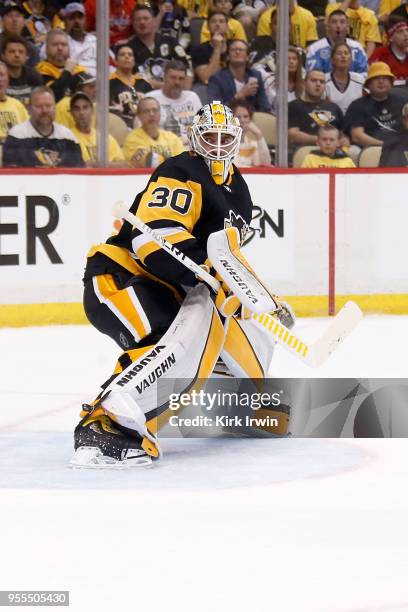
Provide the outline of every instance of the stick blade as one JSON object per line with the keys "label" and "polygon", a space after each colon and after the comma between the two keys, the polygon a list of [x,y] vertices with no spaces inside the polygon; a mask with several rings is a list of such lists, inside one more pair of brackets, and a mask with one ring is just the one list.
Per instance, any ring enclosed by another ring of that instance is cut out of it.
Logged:
{"label": "stick blade", "polygon": [[348,301],[334,318],[329,326],[315,344],[311,346],[311,351],[309,357],[309,363],[314,367],[318,367],[328,359],[328,358],[351,333],[363,318],[363,313],[357,304],[352,301]]}
{"label": "stick blade", "polygon": [[119,219],[123,218],[124,214],[128,209],[128,207],[124,201],[122,200],[118,200],[113,204],[112,208],[112,212],[113,216]]}

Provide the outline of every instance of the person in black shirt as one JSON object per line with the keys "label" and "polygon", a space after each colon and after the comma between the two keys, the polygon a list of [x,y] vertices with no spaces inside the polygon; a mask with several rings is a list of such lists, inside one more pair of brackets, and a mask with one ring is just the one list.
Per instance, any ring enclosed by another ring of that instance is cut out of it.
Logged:
{"label": "person in black shirt", "polygon": [[226,65],[228,23],[226,15],[220,11],[212,11],[209,15],[207,19],[211,40],[200,44],[192,49],[192,59],[193,65],[197,79],[202,83],[206,85],[210,77]]}
{"label": "person in black shirt", "polygon": [[400,16],[407,20],[408,22],[408,4],[404,3],[403,3],[392,11],[391,11],[390,15],[395,15]]}
{"label": "person in black shirt", "polygon": [[42,85],[43,80],[40,74],[33,68],[28,67],[26,63],[28,59],[28,53],[26,40],[23,37],[8,37],[4,43],[1,53],[1,58],[6,64],[9,76],[9,85],[7,91],[7,95],[17,99],[27,107],[31,92],[34,88]]}
{"label": "person in black shirt", "polygon": [[352,142],[359,147],[366,147],[372,145],[382,145],[391,141],[397,133],[401,131],[401,111],[404,101],[400,96],[391,92],[394,76],[386,62],[374,62],[369,69],[365,86],[370,91],[369,95],[354,100],[349,106],[345,116],[344,129],[351,137]]}
{"label": "person in black shirt", "polygon": [[408,102],[402,107],[402,122],[403,130],[400,134],[395,134],[393,138],[383,145],[379,166],[382,167],[408,167]]}
{"label": "person in black shirt", "polygon": [[133,29],[135,33],[126,43],[133,51],[136,61],[136,70],[149,82],[153,89],[158,89],[162,86],[165,65],[169,60],[174,59],[181,60],[185,64],[188,71],[188,84],[187,89],[191,89],[193,73],[190,60],[182,46],[178,44],[172,37],[158,32],[157,24],[154,18],[152,9],[146,5],[136,5],[133,14]]}
{"label": "person in black shirt", "polygon": [[133,129],[134,125],[134,120],[136,116],[138,103],[145,93],[151,91],[151,85],[144,79],[133,73],[135,62],[133,51],[126,43],[116,48],[116,71],[111,74],[109,84],[110,90],[109,111],[120,116],[125,121],[129,128]]}
{"label": "person in black shirt", "polygon": [[3,167],[43,167],[47,168],[62,167],[85,167],[82,157],[80,147],[71,130],[55,122],[55,97],[53,91],[48,86],[42,86],[32,90],[29,108],[30,120],[20,123],[10,130],[3,148]]}
{"label": "person in black shirt", "polygon": [[27,65],[33,67],[39,62],[39,52],[37,48],[30,39],[31,37],[30,33],[25,26],[25,21],[24,17],[25,11],[20,5],[15,2],[11,2],[6,5],[4,1],[0,3],[4,6],[0,9],[0,15],[2,19],[2,31],[0,34],[0,48],[2,47],[7,37],[21,36],[27,40],[28,58]]}
{"label": "person in black shirt", "polygon": [[[288,132],[289,144],[296,148],[302,146],[315,145],[317,142],[318,131],[320,127],[327,125],[331,125],[342,131],[343,115],[338,105],[322,98],[325,91],[325,77],[323,72],[314,70],[307,73],[305,80],[305,92],[302,98],[291,101],[288,106]],[[342,137],[341,139],[341,147],[348,143]]]}

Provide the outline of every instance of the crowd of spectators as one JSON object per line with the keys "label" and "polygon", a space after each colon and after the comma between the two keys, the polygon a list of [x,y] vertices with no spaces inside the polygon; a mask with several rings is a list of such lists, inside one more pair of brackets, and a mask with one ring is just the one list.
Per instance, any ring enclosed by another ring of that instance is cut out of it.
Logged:
{"label": "crowd of spectators", "polygon": [[[203,104],[216,99],[230,106],[239,119],[244,133],[237,162],[240,167],[273,165],[274,159],[273,133],[279,111],[276,46],[279,11],[272,0],[110,0],[109,127],[108,157],[110,166],[133,167],[152,167],[187,148],[187,131],[195,113]],[[288,78],[288,142],[290,162],[305,167],[356,167],[366,147],[377,147],[380,166],[408,166],[408,2],[401,0],[288,0],[289,23]],[[62,0],[0,0],[0,166],[79,167],[96,165],[96,89],[97,75],[96,0],[73,2]]]}

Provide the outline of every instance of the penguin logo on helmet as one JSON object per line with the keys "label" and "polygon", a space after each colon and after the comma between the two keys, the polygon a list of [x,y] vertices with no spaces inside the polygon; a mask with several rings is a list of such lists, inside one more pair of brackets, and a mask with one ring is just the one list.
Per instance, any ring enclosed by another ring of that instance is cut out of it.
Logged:
{"label": "penguin logo on helmet", "polygon": [[233,114],[230,108],[218,101],[214,101],[202,107],[194,117],[193,122],[188,131],[188,139],[191,150],[201,156],[207,165],[215,183],[221,185],[226,181],[229,175],[231,165],[238,154],[242,132],[239,121]]}

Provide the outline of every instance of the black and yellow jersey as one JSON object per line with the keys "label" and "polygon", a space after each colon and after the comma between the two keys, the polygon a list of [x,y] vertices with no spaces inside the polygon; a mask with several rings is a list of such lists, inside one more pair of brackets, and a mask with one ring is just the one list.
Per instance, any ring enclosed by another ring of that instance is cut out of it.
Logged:
{"label": "black and yellow jersey", "polygon": [[[232,165],[228,180],[222,185],[217,185],[212,179],[207,166],[202,158],[189,152],[184,152],[166,160],[153,173],[145,190],[137,195],[130,209],[135,214],[145,223],[160,233],[169,242],[176,245],[184,253],[198,264],[204,263],[207,258],[206,244],[210,234],[233,225],[239,229],[242,243],[251,220],[253,205],[248,188],[238,169]],[[105,244],[93,247],[88,255],[88,259],[84,281],[98,274],[113,273],[118,270],[118,265],[131,273],[136,274],[141,269],[173,285],[191,286],[197,282],[194,274],[160,247],[148,236],[135,229],[126,220],[118,234],[109,238]]]}
{"label": "black and yellow jersey", "polygon": [[331,156],[325,155],[320,149],[310,150],[310,153],[306,156],[301,165],[302,168],[355,168],[355,164],[349,156],[340,149],[339,149]]}

